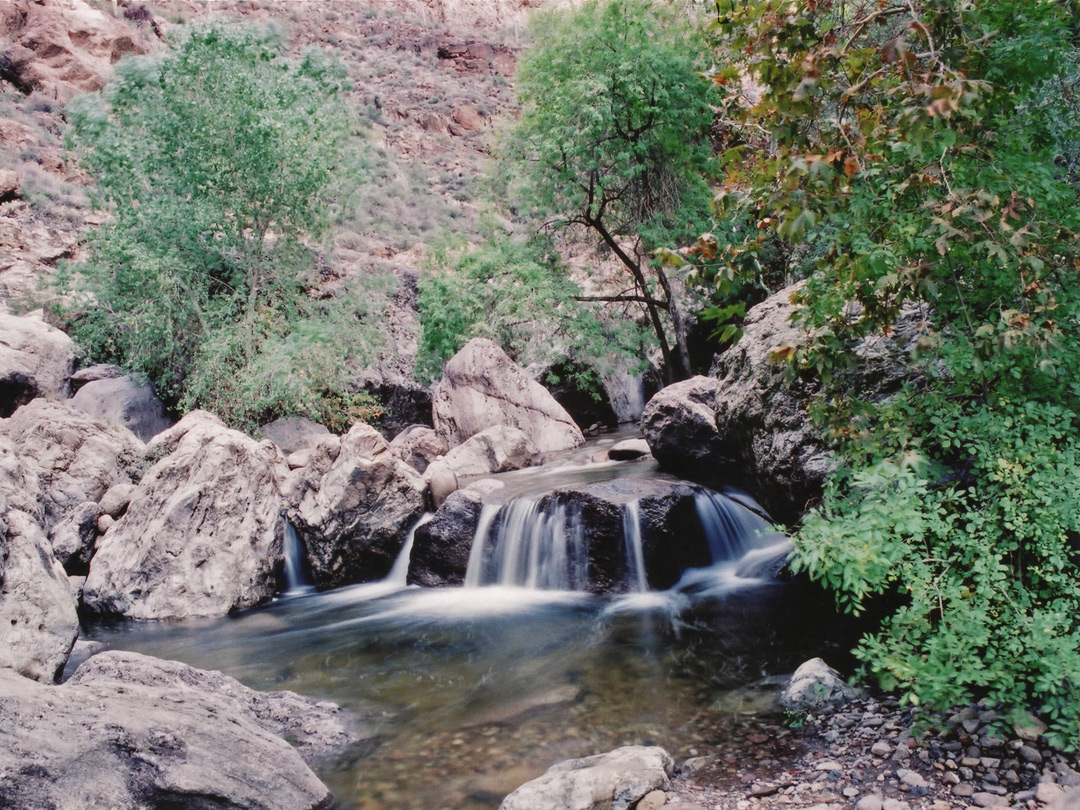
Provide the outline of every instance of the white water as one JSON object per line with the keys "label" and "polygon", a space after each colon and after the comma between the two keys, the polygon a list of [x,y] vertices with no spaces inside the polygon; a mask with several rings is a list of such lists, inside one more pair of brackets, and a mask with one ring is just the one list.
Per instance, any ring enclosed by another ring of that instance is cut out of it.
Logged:
{"label": "white water", "polygon": [[411,554],[417,530],[428,522],[434,517],[434,513],[426,512],[418,519],[408,531],[405,543],[384,582],[388,584],[397,585],[403,589],[407,584],[407,577]]}
{"label": "white water", "polygon": [[626,579],[629,591],[636,593],[645,593],[648,589],[643,550],[639,505],[637,500],[625,504],[623,511],[623,533],[624,551],[627,567],[627,574]]}
{"label": "white water", "polygon": [[284,532],[283,549],[285,590],[282,595],[294,596],[309,593],[315,590],[314,586],[305,574],[305,549],[293,525],[285,518],[284,523]]}

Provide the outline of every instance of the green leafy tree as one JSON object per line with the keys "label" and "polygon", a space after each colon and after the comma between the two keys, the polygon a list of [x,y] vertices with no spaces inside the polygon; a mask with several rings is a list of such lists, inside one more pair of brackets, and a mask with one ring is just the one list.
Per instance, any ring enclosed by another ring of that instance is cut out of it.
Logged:
{"label": "green leafy tree", "polygon": [[184,408],[210,406],[235,424],[246,426],[290,411],[322,417],[326,396],[343,388],[347,350],[359,352],[370,342],[372,312],[357,311],[353,302],[315,301],[305,294],[305,283],[312,280],[319,237],[327,231],[328,213],[338,191],[333,181],[343,173],[350,126],[342,95],[345,69],[314,51],[295,64],[284,57],[279,39],[268,30],[240,27],[211,27],[192,30],[174,48],[159,55],[122,61],[107,89],[71,105],[70,143],[95,181],[95,202],[110,218],[90,237],[88,259],[68,278],[68,285],[86,294],[68,315],[92,356],[148,373],[164,395]]}
{"label": "green leafy tree", "polygon": [[685,339],[687,323],[664,267],[649,256],[651,251],[696,232],[708,200],[704,178],[709,165],[710,84],[701,78],[708,52],[700,35],[668,7],[642,0],[589,0],[573,11],[540,15],[534,31],[537,42],[522,58],[516,89],[523,111],[507,150],[516,156],[523,183],[521,195],[536,207],[535,213],[553,228],[580,226],[598,237],[629,275],[629,290],[604,299],[641,305],[661,347],[668,376],[674,380],[691,374]]}
{"label": "green leafy tree", "polygon": [[[1080,474],[1080,283],[1080,212],[1065,150],[1076,134],[1075,63],[1079,18],[1076,3],[860,2],[809,0],[794,3],[719,2],[713,27],[720,48],[735,59],[715,80],[729,90],[725,115],[761,150],[737,146],[724,156],[729,179],[719,199],[723,211],[758,222],[757,233],[727,249],[734,261],[760,248],[769,233],[811,248],[816,259],[803,298],[801,319],[811,337],[808,346],[780,352],[826,384],[818,412],[842,460],[821,507],[808,517],[797,538],[797,566],[836,590],[842,606],[859,612],[876,593],[901,596],[901,606],[855,651],[871,672],[910,701],[941,708],[986,696],[1012,711],[1038,710],[1048,716],[1058,743],[1080,747],[1080,507],[1074,484]],[[867,335],[888,333],[906,302],[928,303],[924,335],[915,346],[908,387],[882,404],[858,402],[847,387],[856,341]]]}

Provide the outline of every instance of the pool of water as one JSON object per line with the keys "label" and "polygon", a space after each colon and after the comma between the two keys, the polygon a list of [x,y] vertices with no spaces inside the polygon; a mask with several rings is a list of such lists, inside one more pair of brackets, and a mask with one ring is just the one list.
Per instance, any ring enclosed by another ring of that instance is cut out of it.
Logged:
{"label": "pool of water", "polygon": [[798,585],[729,582],[717,587],[700,587],[701,581],[724,582],[720,573],[713,577],[699,575],[687,591],[617,597],[496,587],[421,589],[382,583],[280,599],[259,609],[216,620],[104,623],[86,627],[84,635],[111,648],[131,650],[224,672],[259,690],[289,689],[314,698],[331,700],[366,717],[372,739],[314,767],[335,793],[339,808],[494,810],[506,793],[563,759],[603,752],[623,744],[659,744],[678,759],[709,753],[737,723],[739,712],[754,709],[732,691],[765,676],[789,672],[805,658],[846,648],[850,634],[817,591]]}

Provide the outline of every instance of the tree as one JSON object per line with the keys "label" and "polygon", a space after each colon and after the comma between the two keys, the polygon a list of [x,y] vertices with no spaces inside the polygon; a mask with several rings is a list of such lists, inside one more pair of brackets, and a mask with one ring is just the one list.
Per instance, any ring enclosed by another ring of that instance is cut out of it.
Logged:
{"label": "tree", "polygon": [[[709,164],[710,85],[700,76],[707,63],[707,51],[699,34],[667,8],[644,0],[589,0],[573,11],[540,16],[535,31],[537,43],[522,57],[516,90],[523,109],[508,150],[518,157],[524,195],[549,227],[582,226],[600,239],[630,275],[630,290],[607,298],[642,305],[660,346],[669,380],[690,375],[690,366],[685,341],[686,324],[667,274],[659,262],[649,260],[650,251],[690,234],[706,209],[707,188],[703,179]],[[672,321],[675,338],[671,339],[664,314]]]}
{"label": "tree", "polygon": [[317,240],[325,232],[350,133],[349,116],[342,97],[344,68],[311,51],[295,65],[284,57],[279,40],[269,31],[244,27],[209,27],[192,30],[175,48],[157,56],[124,60],[103,93],[85,97],[71,107],[70,143],[95,181],[95,203],[111,217],[89,240],[88,259],[67,282],[85,295],[69,316],[93,356],[148,373],[163,394],[183,407],[212,406],[224,417],[243,427],[289,411],[319,416],[327,394],[341,395],[346,350],[360,351],[369,341],[349,304],[314,301],[305,294],[304,281],[315,265]]}
{"label": "tree", "polygon": [[[779,4],[720,1],[714,26],[718,48],[735,59],[715,80],[732,91],[725,111],[732,125],[768,148],[735,148],[725,156],[729,174],[721,206],[757,222],[759,232],[731,250],[732,256],[756,249],[768,232],[810,248],[815,256],[800,317],[812,338],[809,346],[779,352],[826,385],[816,411],[838,451],[839,467],[830,479],[823,506],[808,516],[796,539],[797,566],[836,590],[840,604],[858,613],[877,594],[891,593],[899,606],[855,651],[871,673],[907,700],[940,709],[986,696],[1013,714],[1033,710],[1046,715],[1057,743],[1080,748],[1080,505],[1074,484],[1080,474],[1080,279],[1080,209],[1063,148],[1076,142],[1076,3],[862,2],[823,0]],[[924,335],[915,345],[909,385],[885,402],[858,402],[847,385],[859,338],[889,332],[906,301],[928,304]],[[750,105],[738,92],[750,77],[761,95]]]}

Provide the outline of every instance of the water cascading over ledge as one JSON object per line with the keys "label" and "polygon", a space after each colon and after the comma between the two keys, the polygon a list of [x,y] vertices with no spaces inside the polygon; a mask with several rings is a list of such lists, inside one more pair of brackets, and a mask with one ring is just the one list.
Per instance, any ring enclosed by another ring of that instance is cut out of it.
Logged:
{"label": "water cascading over ledge", "polygon": [[[502,503],[474,503],[474,510],[465,521],[457,514],[458,526],[458,542],[468,548],[468,558],[461,571],[440,572],[444,582],[476,587],[494,585],[601,593],[630,593],[671,588],[687,570],[741,559],[754,549],[777,541],[768,521],[737,500],[698,486],[668,478],[634,478],[588,483],[515,498]],[[434,555],[424,553],[425,544],[446,549],[445,530],[438,516],[417,534],[418,551],[410,568],[410,581],[434,584],[431,572],[417,569]]]}

